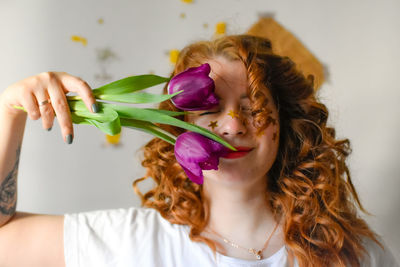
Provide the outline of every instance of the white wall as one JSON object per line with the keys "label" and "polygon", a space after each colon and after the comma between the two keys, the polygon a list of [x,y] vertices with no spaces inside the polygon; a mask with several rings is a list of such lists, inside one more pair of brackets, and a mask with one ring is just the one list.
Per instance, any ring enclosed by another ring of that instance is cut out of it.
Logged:
{"label": "white wall", "polygon": [[[169,49],[180,48],[191,41],[212,37],[214,26],[218,21],[227,21],[228,33],[242,33],[257,20],[259,14],[274,13],[276,19],[302,40],[329,69],[329,81],[321,90],[321,97],[331,110],[331,123],[336,126],[339,137],[348,137],[352,142],[353,152],[350,162],[353,178],[364,205],[374,216],[366,216],[367,222],[382,235],[400,262],[400,215],[399,172],[400,142],[398,138],[400,131],[400,87],[396,77],[400,68],[400,20],[397,13],[400,9],[400,2],[395,0],[373,1],[360,0],[356,1],[222,0],[198,0],[189,5],[178,0],[116,1],[95,0],[85,1],[21,1],[1,0],[0,8],[0,90],[23,78],[43,71],[54,70],[65,71],[83,78],[94,88],[107,82],[95,77],[105,68],[111,77],[108,81],[134,74],[143,74],[152,71],[160,75],[168,75],[171,69],[166,53]],[[63,143],[58,124],[49,132],[42,130],[40,121],[28,121],[20,163],[18,210],[58,214],[99,209],[138,206],[139,202],[132,189],[131,185],[134,179],[142,176],[144,172],[140,165],[140,148],[151,136],[130,130],[123,131],[120,148],[102,147],[105,142],[104,135],[96,129],[88,126],[75,126],[75,139],[73,145],[69,146]],[[96,60],[97,50],[109,48],[118,56],[109,62],[100,63]],[[86,47],[70,40],[71,35],[81,35],[89,39]],[[103,24],[97,23],[100,18],[104,20]],[[185,12],[185,19],[179,16]],[[208,22],[208,29],[202,26]],[[160,92],[160,86],[153,91]]]}

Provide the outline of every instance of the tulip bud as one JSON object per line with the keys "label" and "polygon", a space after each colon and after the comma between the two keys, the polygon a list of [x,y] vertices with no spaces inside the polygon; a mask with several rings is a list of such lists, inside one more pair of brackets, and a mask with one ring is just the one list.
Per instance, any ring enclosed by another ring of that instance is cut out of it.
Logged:
{"label": "tulip bud", "polygon": [[183,110],[204,110],[212,108],[220,102],[214,92],[215,88],[214,81],[209,76],[211,69],[209,64],[206,63],[198,67],[190,68],[178,74],[171,79],[168,85],[168,94],[172,94],[179,91],[183,90],[183,92],[170,99],[176,107]]}
{"label": "tulip bud", "polygon": [[200,134],[193,132],[185,132],[177,137],[174,149],[176,159],[192,182],[199,184],[203,184],[203,175],[202,170],[212,170],[210,169],[218,170],[219,158],[229,152],[229,149],[219,143]]}

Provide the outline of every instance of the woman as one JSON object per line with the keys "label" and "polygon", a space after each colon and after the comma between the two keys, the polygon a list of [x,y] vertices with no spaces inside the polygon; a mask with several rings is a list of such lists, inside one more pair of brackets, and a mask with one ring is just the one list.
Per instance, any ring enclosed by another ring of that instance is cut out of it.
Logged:
{"label": "woman", "polygon": [[[19,152],[26,114],[11,107],[16,104],[26,108],[31,119],[42,117],[44,129],[50,129],[56,112],[66,142],[72,143],[73,132],[64,93],[72,91],[82,96],[89,110],[96,111],[96,106],[88,85],[80,79],[64,73],[46,73],[29,78],[9,87],[0,97],[1,119],[1,165],[2,189],[9,194],[2,203],[3,211],[1,219],[4,225],[0,230],[0,261],[14,267],[25,264],[45,266],[191,266],[397,266],[390,252],[380,244],[376,235],[358,215],[357,206],[364,211],[353,186],[345,160],[350,150],[348,140],[335,140],[335,130],[327,126],[328,111],[315,97],[311,79],[305,79],[290,60],[273,54],[268,40],[244,35],[226,37],[210,42],[199,42],[183,49],[173,73],[177,74],[188,68],[207,63],[211,66],[211,76],[215,83],[215,91],[220,103],[211,109],[193,112],[183,119],[212,130],[237,148],[239,152],[230,153],[220,159],[218,170],[205,170],[203,185],[192,183],[175,159],[173,146],[156,138],[145,145],[143,165],[148,171],[146,177],[137,180],[134,185],[145,206],[154,209],[137,209],[102,211],[61,216],[49,216],[17,213],[14,217],[16,196],[15,188]],[[156,183],[153,189],[142,195],[136,187],[137,183],[151,176]],[[178,110],[169,101],[160,105],[161,109]],[[169,126],[162,126],[173,134],[181,134],[182,130]]]}

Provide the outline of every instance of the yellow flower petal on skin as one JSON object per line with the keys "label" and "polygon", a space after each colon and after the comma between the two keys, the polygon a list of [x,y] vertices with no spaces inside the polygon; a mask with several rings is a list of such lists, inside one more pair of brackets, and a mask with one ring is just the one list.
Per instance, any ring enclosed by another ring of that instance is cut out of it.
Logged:
{"label": "yellow flower petal on skin", "polygon": [[173,49],[174,50],[170,50],[169,55],[169,59],[172,64],[176,64],[179,54],[179,50]]}
{"label": "yellow flower petal on skin", "polygon": [[237,117],[238,118],[239,117],[238,113],[237,113],[232,110],[231,109],[227,115],[231,116],[233,118]]}
{"label": "yellow flower petal on skin", "polygon": [[183,2],[188,4],[193,3],[193,0],[180,0]]}
{"label": "yellow flower petal on skin", "polygon": [[224,22],[218,22],[215,27],[215,33],[218,34],[225,34],[226,30],[226,23]]}
{"label": "yellow flower petal on skin", "polygon": [[81,42],[85,47],[87,44],[87,39],[83,37],[75,35],[72,35],[71,38],[72,41],[77,42]]}
{"label": "yellow flower petal on skin", "polygon": [[215,127],[218,127],[217,122],[218,121],[210,121],[209,125],[207,126],[210,127],[212,128],[213,131]]}
{"label": "yellow flower petal on skin", "polygon": [[118,134],[113,136],[109,135],[106,135],[106,140],[108,144],[110,144],[115,145],[119,143],[120,139],[121,133]]}

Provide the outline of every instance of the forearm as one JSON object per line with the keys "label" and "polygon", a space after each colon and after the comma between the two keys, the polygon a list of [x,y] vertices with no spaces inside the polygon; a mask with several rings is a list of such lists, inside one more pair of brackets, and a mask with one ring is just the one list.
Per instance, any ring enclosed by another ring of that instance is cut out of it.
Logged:
{"label": "forearm", "polygon": [[1,94],[0,96],[0,175],[0,227],[6,223],[15,213],[17,201],[17,179],[19,159],[27,115],[24,113],[11,112],[5,107],[1,101]]}

